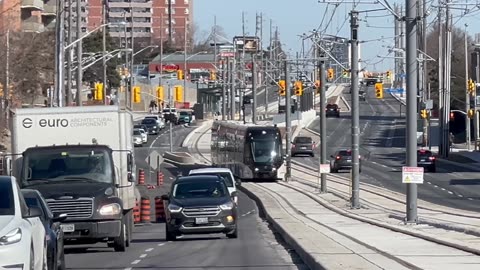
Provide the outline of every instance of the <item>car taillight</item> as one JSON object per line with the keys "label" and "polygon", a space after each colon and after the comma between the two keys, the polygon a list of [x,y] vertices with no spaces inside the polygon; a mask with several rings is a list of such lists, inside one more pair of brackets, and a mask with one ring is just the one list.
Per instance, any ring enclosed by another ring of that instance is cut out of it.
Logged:
{"label": "car taillight", "polygon": [[295,144],[292,144],[291,148],[295,148]]}
{"label": "car taillight", "polygon": [[340,160],[341,158],[341,156],[336,156],[336,160]]}
{"label": "car taillight", "polygon": [[428,159],[432,161],[435,160],[435,157],[431,156],[432,157],[428,157],[430,158]]}

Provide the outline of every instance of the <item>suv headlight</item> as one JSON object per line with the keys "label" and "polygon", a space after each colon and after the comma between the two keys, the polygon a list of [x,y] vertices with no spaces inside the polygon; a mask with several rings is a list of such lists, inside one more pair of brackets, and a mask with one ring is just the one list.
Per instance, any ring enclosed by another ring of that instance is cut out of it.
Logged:
{"label": "suv headlight", "polygon": [[116,215],[120,214],[122,210],[121,206],[117,203],[111,203],[113,204],[108,204],[103,206],[99,209],[99,213],[100,215],[109,216]]}
{"label": "suv headlight", "polygon": [[180,206],[173,204],[169,204],[168,207],[169,212],[173,213],[177,213],[181,212],[183,208]]}
{"label": "suv headlight", "polygon": [[15,228],[17,229],[12,230],[2,237],[0,239],[0,245],[7,245],[16,243],[21,241],[22,237],[22,230],[19,228]]}
{"label": "suv headlight", "polygon": [[233,202],[229,201],[231,202],[228,202],[219,206],[221,208],[219,209],[226,210],[231,210],[233,207]]}

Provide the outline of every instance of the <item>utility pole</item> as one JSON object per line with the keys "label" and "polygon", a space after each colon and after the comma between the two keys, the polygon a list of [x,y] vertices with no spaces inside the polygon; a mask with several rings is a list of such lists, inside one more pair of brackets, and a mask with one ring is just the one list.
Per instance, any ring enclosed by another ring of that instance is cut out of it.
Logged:
{"label": "utility pole", "polygon": [[[163,17],[161,14],[160,19],[160,27],[161,31],[160,36],[160,61],[159,80],[158,86],[160,87],[162,86],[162,82],[163,64],[163,42],[164,44],[163,35],[164,31],[163,30]],[[159,103],[159,107],[160,109],[160,105]],[[163,103],[163,100],[162,101]]]}
{"label": "utility pole", "polygon": [[[73,48],[69,47],[66,52],[67,54],[67,80],[66,101],[66,106],[70,106],[72,102],[72,76]],[[73,40],[72,31],[73,17],[72,10],[73,0],[68,0],[68,11],[67,15],[68,17],[68,21],[67,40],[68,44],[71,44]]]}
{"label": "utility pole", "polygon": [[[9,102],[5,102],[5,100],[8,100],[9,93],[10,77],[9,71],[10,61],[10,29],[7,29],[6,38],[6,52],[5,71],[5,83],[3,91],[4,91],[4,97],[2,101],[2,105],[7,104],[9,105],[5,107],[6,111],[10,105],[10,103]],[[6,114],[8,118],[9,113],[7,112]]]}
{"label": "utility pole", "polygon": [[216,33],[217,29],[216,16],[214,16],[214,20],[213,33],[214,51],[214,64],[216,67],[217,63],[217,53],[218,55],[217,48],[217,42],[216,44],[217,35]]}
{"label": "utility pole", "polygon": [[[416,10],[417,6],[417,0],[406,0],[406,11],[405,15],[406,33],[406,73],[407,77],[406,98],[406,153],[406,166],[413,167],[417,167],[417,141],[416,137],[417,127],[417,53],[417,14]],[[406,183],[406,195],[407,199],[406,208],[406,223],[417,223],[417,184],[411,183]]]}
{"label": "utility pole", "polygon": [[[426,74],[427,76],[426,67],[427,62],[426,53],[426,22],[427,24],[426,15],[426,0],[418,0],[418,18],[421,18],[418,38],[418,45],[421,53],[419,55],[419,60],[417,63],[420,69],[418,80],[418,86],[420,89],[420,104],[419,108],[426,109],[426,103],[427,83]],[[428,146],[428,119],[424,118],[422,122],[422,142],[424,147]]]}
{"label": "utility pole", "polygon": [[442,156],[443,147],[442,146],[444,140],[443,137],[444,136],[443,131],[444,105],[443,107],[444,91],[444,40],[443,21],[442,16],[443,10],[441,6],[441,0],[439,0],[438,20],[438,50],[439,54],[438,61],[438,77],[439,93],[438,97],[439,115],[439,128],[440,132],[438,133],[439,137],[439,151]]}
{"label": "utility pole", "polygon": [[226,98],[227,100],[226,92],[227,88],[226,90],[228,80],[226,79],[227,73],[226,74],[226,69],[228,65],[228,59],[227,61],[224,57],[221,61],[222,61],[222,120],[225,121],[227,116],[226,117],[227,111],[227,105]]}
{"label": "utility pole", "polygon": [[[398,52],[401,48],[400,43],[400,24],[397,18],[394,15],[394,48],[395,48],[394,52],[395,60],[394,58],[395,75],[394,88],[398,88],[398,83],[400,78],[401,70],[399,62],[399,58],[403,55]],[[398,6],[395,2],[394,5],[394,10],[395,14],[399,14],[399,10]]]}
{"label": "utility pole", "polygon": [[291,67],[289,62],[286,59],[284,62],[285,84],[286,89],[285,104],[285,114],[286,130],[285,134],[286,146],[286,182],[290,181],[291,175],[291,94],[290,69]]}
{"label": "utility pole", "polygon": [[[55,84],[56,92],[51,94],[57,97],[57,104],[59,107],[63,107],[64,79],[64,32],[64,25],[65,21],[64,12],[64,1],[58,1],[57,5],[56,37],[56,77]],[[79,61],[80,69],[81,71],[81,57]],[[77,45],[81,47],[81,42]],[[4,86],[8,88],[8,85]]]}
{"label": "utility pole", "polygon": [[358,37],[358,30],[359,26],[358,19],[359,13],[353,9],[350,13],[351,22],[351,84],[352,92],[351,90],[352,102],[352,125],[351,129],[352,143],[352,183],[351,206],[353,208],[360,208],[359,195],[360,182],[359,171],[359,142],[360,131],[359,126],[359,96],[358,75],[359,71],[358,69],[359,65],[358,58],[358,46],[359,42]]}
{"label": "utility pole", "polygon": [[[82,60],[82,56],[83,50],[82,52],[83,41],[79,38],[81,38],[82,34],[82,27],[81,0],[76,0],[76,34],[77,32],[76,38],[81,40],[77,44],[77,72],[76,85],[76,102],[77,106],[82,106],[82,89],[83,73]],[[61,62],[62,64],[62,71],[63,69],[63,58]],[[60,31],[63,33],[63,26]],[[60,16],[59,19],[63,18],[63,16]],[[61,39],[63,41],[63,34]],[[63,2],[62,0],[58,2]],[[60,83],[63,85],[63,82]],[[63,45],[62,48],[63,51]]]}
{"label": "utility pole", "polygon": [[[169,121],[169,149],[171,154],[173,151],[173,128],[172,121]],[[172,112],[172,104],[173,104],[171,91],[171,87],[169,83],[167,83],[168,89],[169,108],[169,114],[173,113]]]}
{"label": "utility pole", "polygon": [[251,55],[252,63],[252,95],[253,99],[252,110],[252,123],[254,124],[256,123],[257,113],[257,109],[256,111],[257,105],[257,90],[256,92],[257,86],[257,76],[256,59],[255,54],[253,54]]}
{"label": "utility pole", "polygon": [[235,75],[234,77],[235,71],[235,59],[234,56],[230,62],[229,60],[229,66],[230,66],[229,70],[230,84],[230,106],[231,120],[235,120],[235,116],[236,112],[235,107]]}
{"label": "utility pole", "polygon": [[168,0],[168,18],[169,22],[168,27],[168,42],[171,47],[173,40],[173,27],[172,22],[173,18],[172,9],[173,11],[172,4],[172,0]]}
{"label": "utility pole", "polygon": [[[320,92],[320,106],[319,110],[320,118],[320,157],[321,161],[320,164],[327,164],[327,140],[326,113],[325,109],[326,105],[326,95],[325,97],[326,89],[326,75],[325,56],[323,52],[320,56],[318,69],[319,69]],[[321,190],[322,194],[327,192],[327,183],[326,174],[322,173],[320,177],[321,177]],[[318,51],[317,50],[316,44],[314,51]],[[320,173],[320,167],[319,170]]]}
{"label": "utility pole", "polygon": [[185,101],[187,89],[187,33],[187,17],[185,17],[184,20],[184,61],[183,83],[183,89],[184,93],[183,97],[184,101]]}
{"label": "utility pole", "polygon": [[[466,92],[465,97],[466,111],[467,115],[470,109],[470,99],[469,84],[468,63],[468,40],[467,29],[468,25],[466,24],[465,23],[464,42],[465,66],[465,86]],[[466,118],[466,138],[467,150],[470,151],[471,145],[470,147],[471,141],[471,119],[467,116]]]}
{"label": "utility pole", "polygon": [[[124,43],[125,55],[125,60],[124,58],[125,64],[125,69],[129,69],[129,58],[127,48],[128,50],[128,45],[127,26],[127,22],[126,11],[123,12],[124,18],[124,39],[125,45]],[[131,86],[132,86],[129,82],[127,77],[125,76],[124,80],[125,86],[125,107],[128,108],[129,106],[129,100],[131,97],[132,92],[131,91]]]}
{"label": "utility pole", "polygon": [[135,52],[134,47],[134,20],[132,2],[130,2],[130,6],[131,32],[131,50],[130,69],[130,85],[129,104],[129,108],[133,110],[133,105],[132,90],[135,85],[134,65],[134,56]]}
{"label": "utility pole", "polygon": [[[400,83],[401,87],[404,91],[401,94],[402,98],[406,90],[405,78],[406,76],[405,57],[406,53],[406,37],[405,28],[405,24],[403,21],[400,23],[400,44],[401,48],[403,51],[402,57],[400,59],[400,67],[402,75],[400,79]],[[400,9],[401,18],[402,17],[404,13],[403,8],[402,6]]]}
{"label": "utility pole", "polygon": [[[105,26],[102,30],[102,48],[103,52],[102,54],[102,58],[103,78],[102,76],[103,82],[103,99],[104,105],[108,105],[107,102],[107,96],[106,98],[107,91],[107,72],[106,57],[107,51],[106,53],[107,48],[106,47],[106,28]],[[106,11],[106,4],[107,6],[106,0],[102,0],[102,18],[103,24],[107,24]]]}
{"label": "utility pole", "polygon": [[441,151],[442,157],[447,158],[449,154],[450,146],[449,122],[450,120],[449,113],[450,115],[450,102],[451,86],[451,63],[452,41],[452,15],[450,11],[450,6],[451,1],[447,0],[446,7],[445,42],[445,54],[444,77],[443,114],[442,125],[443,142],[442,140],[441,144]]}

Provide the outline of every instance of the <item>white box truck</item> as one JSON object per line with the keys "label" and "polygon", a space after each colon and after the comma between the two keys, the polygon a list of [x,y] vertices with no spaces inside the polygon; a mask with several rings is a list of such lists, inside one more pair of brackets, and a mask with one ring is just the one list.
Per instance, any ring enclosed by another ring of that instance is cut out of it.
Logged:
{"label": "white box truck", "polygon": [[67,218],[61,225],[65,233],[66,244],[90,244],[100,242],[106,242],[117,251],[124,251],[130,244],[133,226],[133,210],[135,203],[135,166],[132,135],[133,117],[131,113],[116,106],[86,106],[82,107],[36,108],[15,109],[11,111],[12,151],[9,172],[17,177],[20,187],[39,190],[46,200],[54,215],[66,214]]}

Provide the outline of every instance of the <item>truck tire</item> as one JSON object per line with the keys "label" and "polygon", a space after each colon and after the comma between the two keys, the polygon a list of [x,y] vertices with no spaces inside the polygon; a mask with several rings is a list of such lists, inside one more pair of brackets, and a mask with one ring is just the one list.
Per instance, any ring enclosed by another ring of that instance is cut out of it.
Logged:
{"label": "truck tire", "polygon": [[127,226],[128,224],[127,228],[128,232],[127,233],[127,239],[126,246],[129,247],[132,239],[134,225],[133,214],[133,210],[131,210],[126,214]]}
{"label": "truck tire", "polygon": [[126,250],[128,238],[128,225],[126,222],[126,216],[124,216],[122,220],[121,225],[120,236],[113,238],[113,247],[116,252],[125,252]]}

